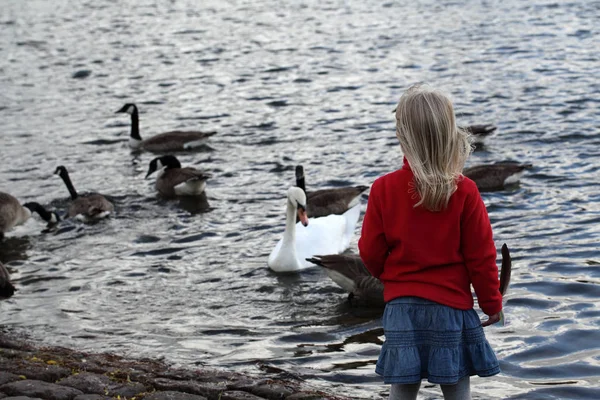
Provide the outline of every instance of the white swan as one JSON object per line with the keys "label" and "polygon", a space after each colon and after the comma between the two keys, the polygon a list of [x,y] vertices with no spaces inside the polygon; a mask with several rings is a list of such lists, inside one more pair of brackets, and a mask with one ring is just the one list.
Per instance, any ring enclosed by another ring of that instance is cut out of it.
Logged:
{"label": "white swan", "polygon": [[[301,270],[315,265],[305,260],[318,254],[339,254],[349,247],[360,213],[360,203],[356,205],[341,215],[331,215],[312,219],[309,225],[306,213],[306,196],[303,190],[297,187],[291,187],[287,193],[287,206],[285,230],[282,238],[270,254],[267,265],[275,272],[289,272]],[[296,213],[301,221],[296,224]]]}

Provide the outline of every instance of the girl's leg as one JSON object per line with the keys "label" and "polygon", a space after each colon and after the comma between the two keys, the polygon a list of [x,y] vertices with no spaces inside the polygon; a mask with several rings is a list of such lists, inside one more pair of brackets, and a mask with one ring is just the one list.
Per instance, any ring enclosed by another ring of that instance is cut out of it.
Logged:
{"label": "girl's leg", "polygon": [[445,400],[471,400],[470,385],[470,376],[465,376],[467,377],[463,378],[454,385],[441,385],[441,389],[443,393]]}
{"label": "girl's leg", "polygon": [[390,391],[389,400],[416,400],[420,388],[421,382],[413,384],[392,384]]}

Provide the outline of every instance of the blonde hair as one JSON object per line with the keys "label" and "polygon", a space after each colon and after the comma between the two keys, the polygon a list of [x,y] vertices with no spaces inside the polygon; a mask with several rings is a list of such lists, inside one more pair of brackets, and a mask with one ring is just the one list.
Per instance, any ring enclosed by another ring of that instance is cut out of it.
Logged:
{"label": "blonde hair", "polygon": [[414,175],[416,189],[420,198],[415,207],[422,205],[430,211],[440,211],[446,208],[452,195],[457,189],[457,182],[461,174],[466,160],[472,149],[469,133],[457,127],[452,103],[448,96],[440,91],[421,85],[412,85],[400,98],[396,111],[396,135],[399,141],[403,152],[409,163]]}

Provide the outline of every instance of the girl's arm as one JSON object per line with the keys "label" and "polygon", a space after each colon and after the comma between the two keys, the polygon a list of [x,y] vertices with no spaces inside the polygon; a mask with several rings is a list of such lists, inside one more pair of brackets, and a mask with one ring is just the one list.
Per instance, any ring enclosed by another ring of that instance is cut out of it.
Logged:
{"label": "girl's arm", "polygon": [[370,191],[367,208],[363,221],[361,236],[358,243],[360,256],[365,265],[374,277],[379,278],[383,271],[384,264],[388,254],[388,247],[383,228],[383,223],[380,204],[380,183],[377,179],[373,184]]}
{"label": "girl's arm", "polygon": [[496,250],[493,239],[491,224],[483,201],[474,183],[469,182],[473,187],[466,199],[461,220],[461,249],[471,282],[476,293],[479,305],[485,314],[490,316],[499,313],[502,309],[502,296],[499,291],[498,268],[496,264]]}

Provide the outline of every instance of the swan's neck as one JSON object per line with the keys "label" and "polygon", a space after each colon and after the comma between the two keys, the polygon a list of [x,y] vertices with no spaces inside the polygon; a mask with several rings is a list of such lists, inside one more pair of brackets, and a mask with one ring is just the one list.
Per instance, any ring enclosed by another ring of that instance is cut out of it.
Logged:
{"label": "swan's neck", "polygon": [[296,249],[295,245],[296,233],[296,216],[297,208],[288,199],[287,203],[286,222],[285,229],[282,242],[282,250],[296,258]]}

